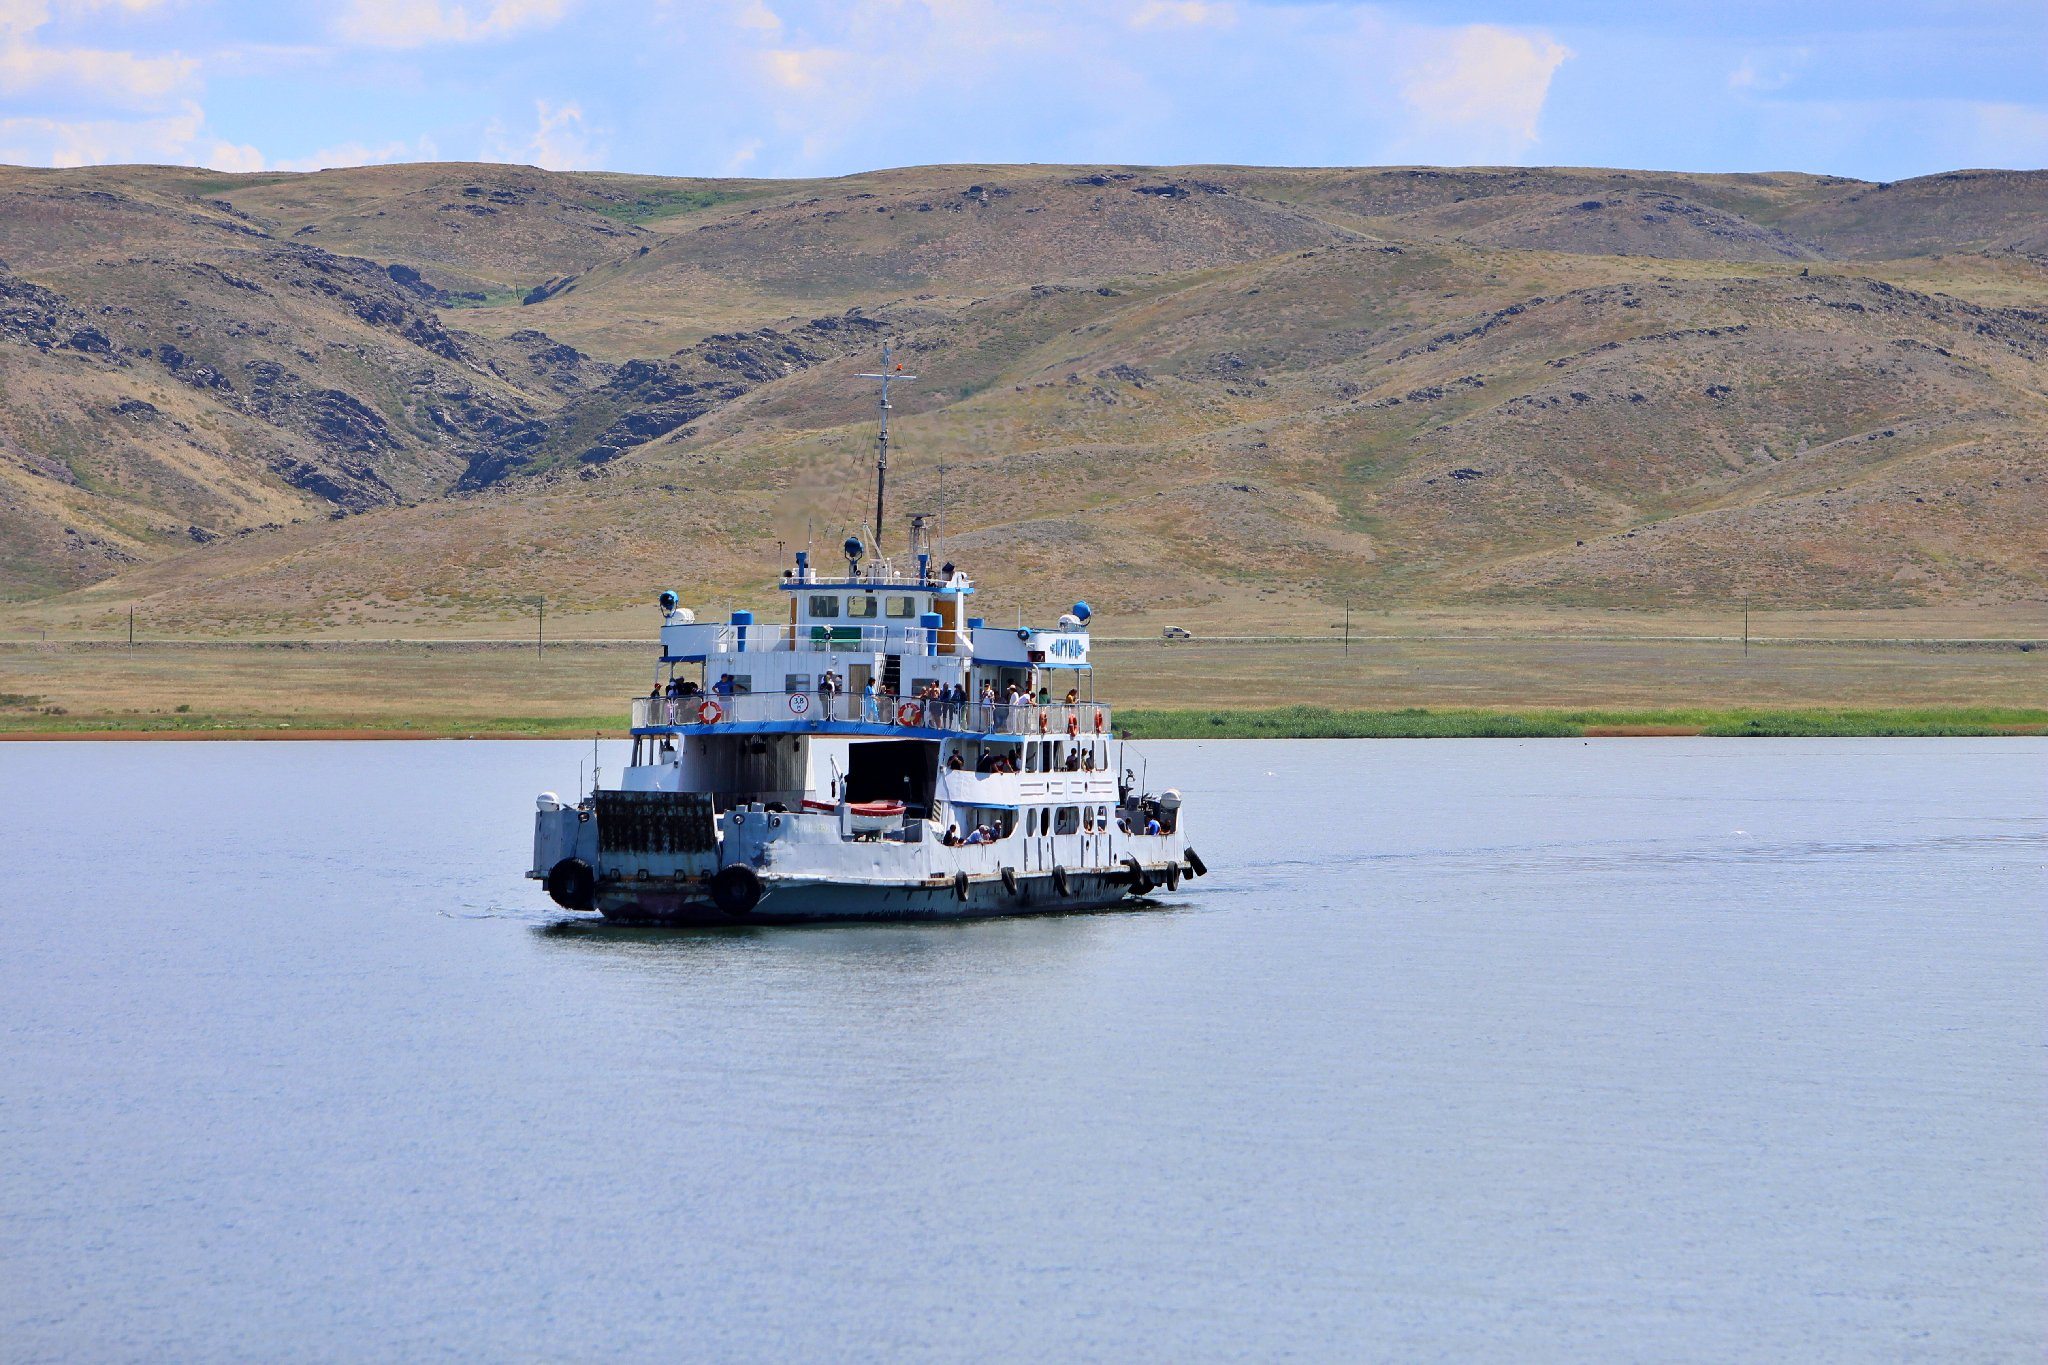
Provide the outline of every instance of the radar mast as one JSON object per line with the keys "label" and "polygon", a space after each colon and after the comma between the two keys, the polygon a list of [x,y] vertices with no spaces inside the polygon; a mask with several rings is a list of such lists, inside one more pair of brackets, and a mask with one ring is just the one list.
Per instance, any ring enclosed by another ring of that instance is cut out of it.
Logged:
{"label": "radar mast", "polygon": [[881,372],[858,374],[857,378],[879,381],[878,405],[879,423],[877,442],[875,518],[871,530],[874,541],[874,552],[878,558],[882,552],[882,537],[885,524],[884,508],[889,446],[888,418],[891,410],[889,387],[892,382],[908,382],[916,380],[918,376],[901,373],[902,365],[893,363],[890,343],[885,339]]}

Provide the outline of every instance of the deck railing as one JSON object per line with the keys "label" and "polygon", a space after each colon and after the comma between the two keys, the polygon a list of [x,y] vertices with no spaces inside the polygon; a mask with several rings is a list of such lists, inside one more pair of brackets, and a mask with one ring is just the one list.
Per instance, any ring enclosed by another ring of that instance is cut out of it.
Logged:
{"label": "deck railing", "polygon": [[1034,738],[1110,736],[1113,732],[1112,708],[1102,703],[947,703],[908,698],[803,691],[639,697],[632,704],[633,728],[672,727],[702,730],[772,723],[814,724],[852,722],[896,728],[935,729],[970,734],[997,734]]}

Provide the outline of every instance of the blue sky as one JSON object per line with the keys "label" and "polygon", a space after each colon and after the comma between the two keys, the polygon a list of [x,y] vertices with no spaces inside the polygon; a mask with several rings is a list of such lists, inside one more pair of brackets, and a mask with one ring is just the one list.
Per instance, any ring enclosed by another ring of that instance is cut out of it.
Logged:
{"label": "blue sky", "polygon": [[1431,5],[1286,0],[337,0],[0,0],[0,161],[45,165],[148,161],[256,171],[409,160],[486,160],[684,175],[805,176],[932,162],[1111,162],[1354,165],[1394,163],[1608,165],[1703,171],[1802,170],[1889,180],[1959,167],[2048,165],[2048,1],[1758,3],[1753,0],[1469,0]]}

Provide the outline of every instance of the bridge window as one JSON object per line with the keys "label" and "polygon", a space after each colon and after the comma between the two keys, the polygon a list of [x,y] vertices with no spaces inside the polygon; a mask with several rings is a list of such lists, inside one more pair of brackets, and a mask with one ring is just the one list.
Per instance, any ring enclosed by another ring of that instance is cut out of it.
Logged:
{"label": "bridge window", "polygon": [[1054,833],[1059,834],[1073,834],[1079,829],[1079,807],[1060,807],[1057,811]]}
{"label": "bridge window", "polygon": [[872,596],[863,595],[847,598],[847,615],[852,618],[870,619],[876,617],[878,612],[878,601]]}
{"label": "bridge window", "polygon": [[807,674],[785,674],[785,693],[809,692],[812,686],[811,675]]}
{"label": "bridge window", "polygon": [[886,599],[886,609],[888,617],[898,619],[909,619],[917,616],[915,597],[892,595]]}
{"label": "bridge window", "polygon": [[809,615],[813,618],[837,618],[840,614],[838,597],[815,595],[809,598]]}

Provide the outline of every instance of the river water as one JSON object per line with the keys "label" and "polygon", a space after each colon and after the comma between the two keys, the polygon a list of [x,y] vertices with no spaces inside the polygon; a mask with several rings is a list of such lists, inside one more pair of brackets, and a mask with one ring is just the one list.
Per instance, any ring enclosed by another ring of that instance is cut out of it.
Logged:
{"label": "river water", "polygon": [[550,1359],[2038,1359],[2048,1335],[2047,750],[2038,740],[1153,743],[1146,762],[1188,795],[1195,843],[1214,871],[1148,911],[963,925],[658,934],[568,924],[522,879],[533,791],[572,789],[590,746],[558,743],[4,744],[6,949],[0,965],[0,1359],[15,1360]]}

